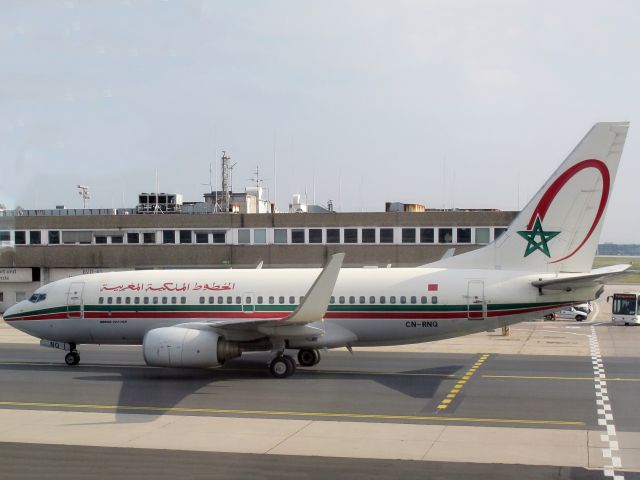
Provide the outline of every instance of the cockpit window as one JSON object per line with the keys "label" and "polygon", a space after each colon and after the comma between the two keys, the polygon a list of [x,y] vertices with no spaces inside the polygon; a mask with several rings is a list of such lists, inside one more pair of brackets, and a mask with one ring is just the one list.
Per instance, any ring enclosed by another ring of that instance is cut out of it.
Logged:
{"label": "cockpit window", "polygon": [[35,293],[30,296],[29,301],[33,303],[37,303],[45,300],[46,298],[46,294],[44,293]]}

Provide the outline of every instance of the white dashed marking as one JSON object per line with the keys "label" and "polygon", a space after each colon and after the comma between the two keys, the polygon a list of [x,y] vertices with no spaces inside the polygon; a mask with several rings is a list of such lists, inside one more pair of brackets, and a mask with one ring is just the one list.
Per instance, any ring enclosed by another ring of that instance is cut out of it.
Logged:
{"label": "white dashed marking", "polygon": [[606,433],[603,432],[600,436],[602,442],[606,444],[602,449],[602,454],[606,461],[603,469],[605,477],[611,477],[615,480],[624,480],[624,475],[621,473],[616,474],[615,470],[622,467],[621,460],[618,456],[619,446],[616,436],[616,430],[613,421],[613,416],[607,389],[606,386],[606,376],[604,367],[600,352],[595,326],[591,326],[591,333],[589,341],[593,367],[596,396],[596,407],[598,418],[598,425],[602,426],[606,428]]}

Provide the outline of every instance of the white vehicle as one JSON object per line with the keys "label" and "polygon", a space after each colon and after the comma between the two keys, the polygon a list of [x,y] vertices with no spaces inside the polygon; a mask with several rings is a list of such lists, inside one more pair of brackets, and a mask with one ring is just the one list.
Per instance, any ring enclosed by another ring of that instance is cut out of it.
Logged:
{"label": "white vehicle", "polygon": [[574,307],[570,307],[559,311],[554,314],[556,318],[574,319],[577,321],[583,321],[587,319],[588,315],[585,313],[579,310]]}
{"label": "white vehicle", "polygon": [[640,323],[640,305],[638,299],[639,293],[615,293],[612,297],[607,297],[608,302],[613,297],[612,310],[612,323],[623,323],[626,325],[636,325]]}
{"label": "white vehicle", "polygon": [[271,351],[274,355],[269,367],[274,377],[287,377],[296,371],[296,361],[284,353],[286,349],[298,349],[298,363],[308,367],[320,361],[320,348],[407,344],[444,339],[507,326],[596,298],[601,293],[603,280],[626,270],[629,264],[591,270],[606,208],[628,129],[628,123],[599,123],[594,126],[511,224],[506,232],[490,245],[462,255],[448,257],[422,267],[389,269],[342,268],[344,253],[333,254],[324,269],[186,270],[163,270],[98,273],[56,281],[37,289],[31,298],[8,308],[4,319],[14,327],[42,339],[41,344],[67,350],[65,361],[71,365],[79,363],[78,344],[141,344],[147,365],[170,367],[213,367],[249,351]]}
{"label": "white vehicle", "polygon": [[572,307],[588,315],[589,314],[593,311],[593,308],[591,302],[575,305]]}

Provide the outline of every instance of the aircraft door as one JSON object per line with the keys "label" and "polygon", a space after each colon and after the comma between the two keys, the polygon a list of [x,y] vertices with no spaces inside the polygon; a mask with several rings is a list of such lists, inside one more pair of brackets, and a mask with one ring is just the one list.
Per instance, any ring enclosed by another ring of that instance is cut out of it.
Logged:
{"label": "aircraft door", "polygon": [[468,320],[483,320],[487,318],[487,305],[484,294],[484,282],[481,280],[468,280],[467,303],[467,316]]}
{"label": "aircraft door", "polygon": [[84,318],[83,292],[84,284],[83,282],[74,282],[70,284],[69,289],[67,295],[67,318]]}
{"label": "aircraft door", "polygon": [[255,312],[255,294],[252,292],[245,292],[242,296],[242,309],[243,313],[247,314],[251,314]]}

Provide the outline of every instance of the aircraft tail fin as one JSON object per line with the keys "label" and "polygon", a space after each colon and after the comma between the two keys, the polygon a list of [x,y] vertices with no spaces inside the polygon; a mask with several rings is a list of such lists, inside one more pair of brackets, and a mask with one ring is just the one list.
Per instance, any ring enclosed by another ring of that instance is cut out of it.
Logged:
{"label": "aircraft tail fin", "polygon": [[607,205],[616,174],[629,126],[629,122],[605,122],[594,125],[561,165],[512,222],[507,231],[491,244],[480,249],[433,263],[430,267],[454,268],[459,267],[548,272],[587,272],[591,270],[599,239]]}

